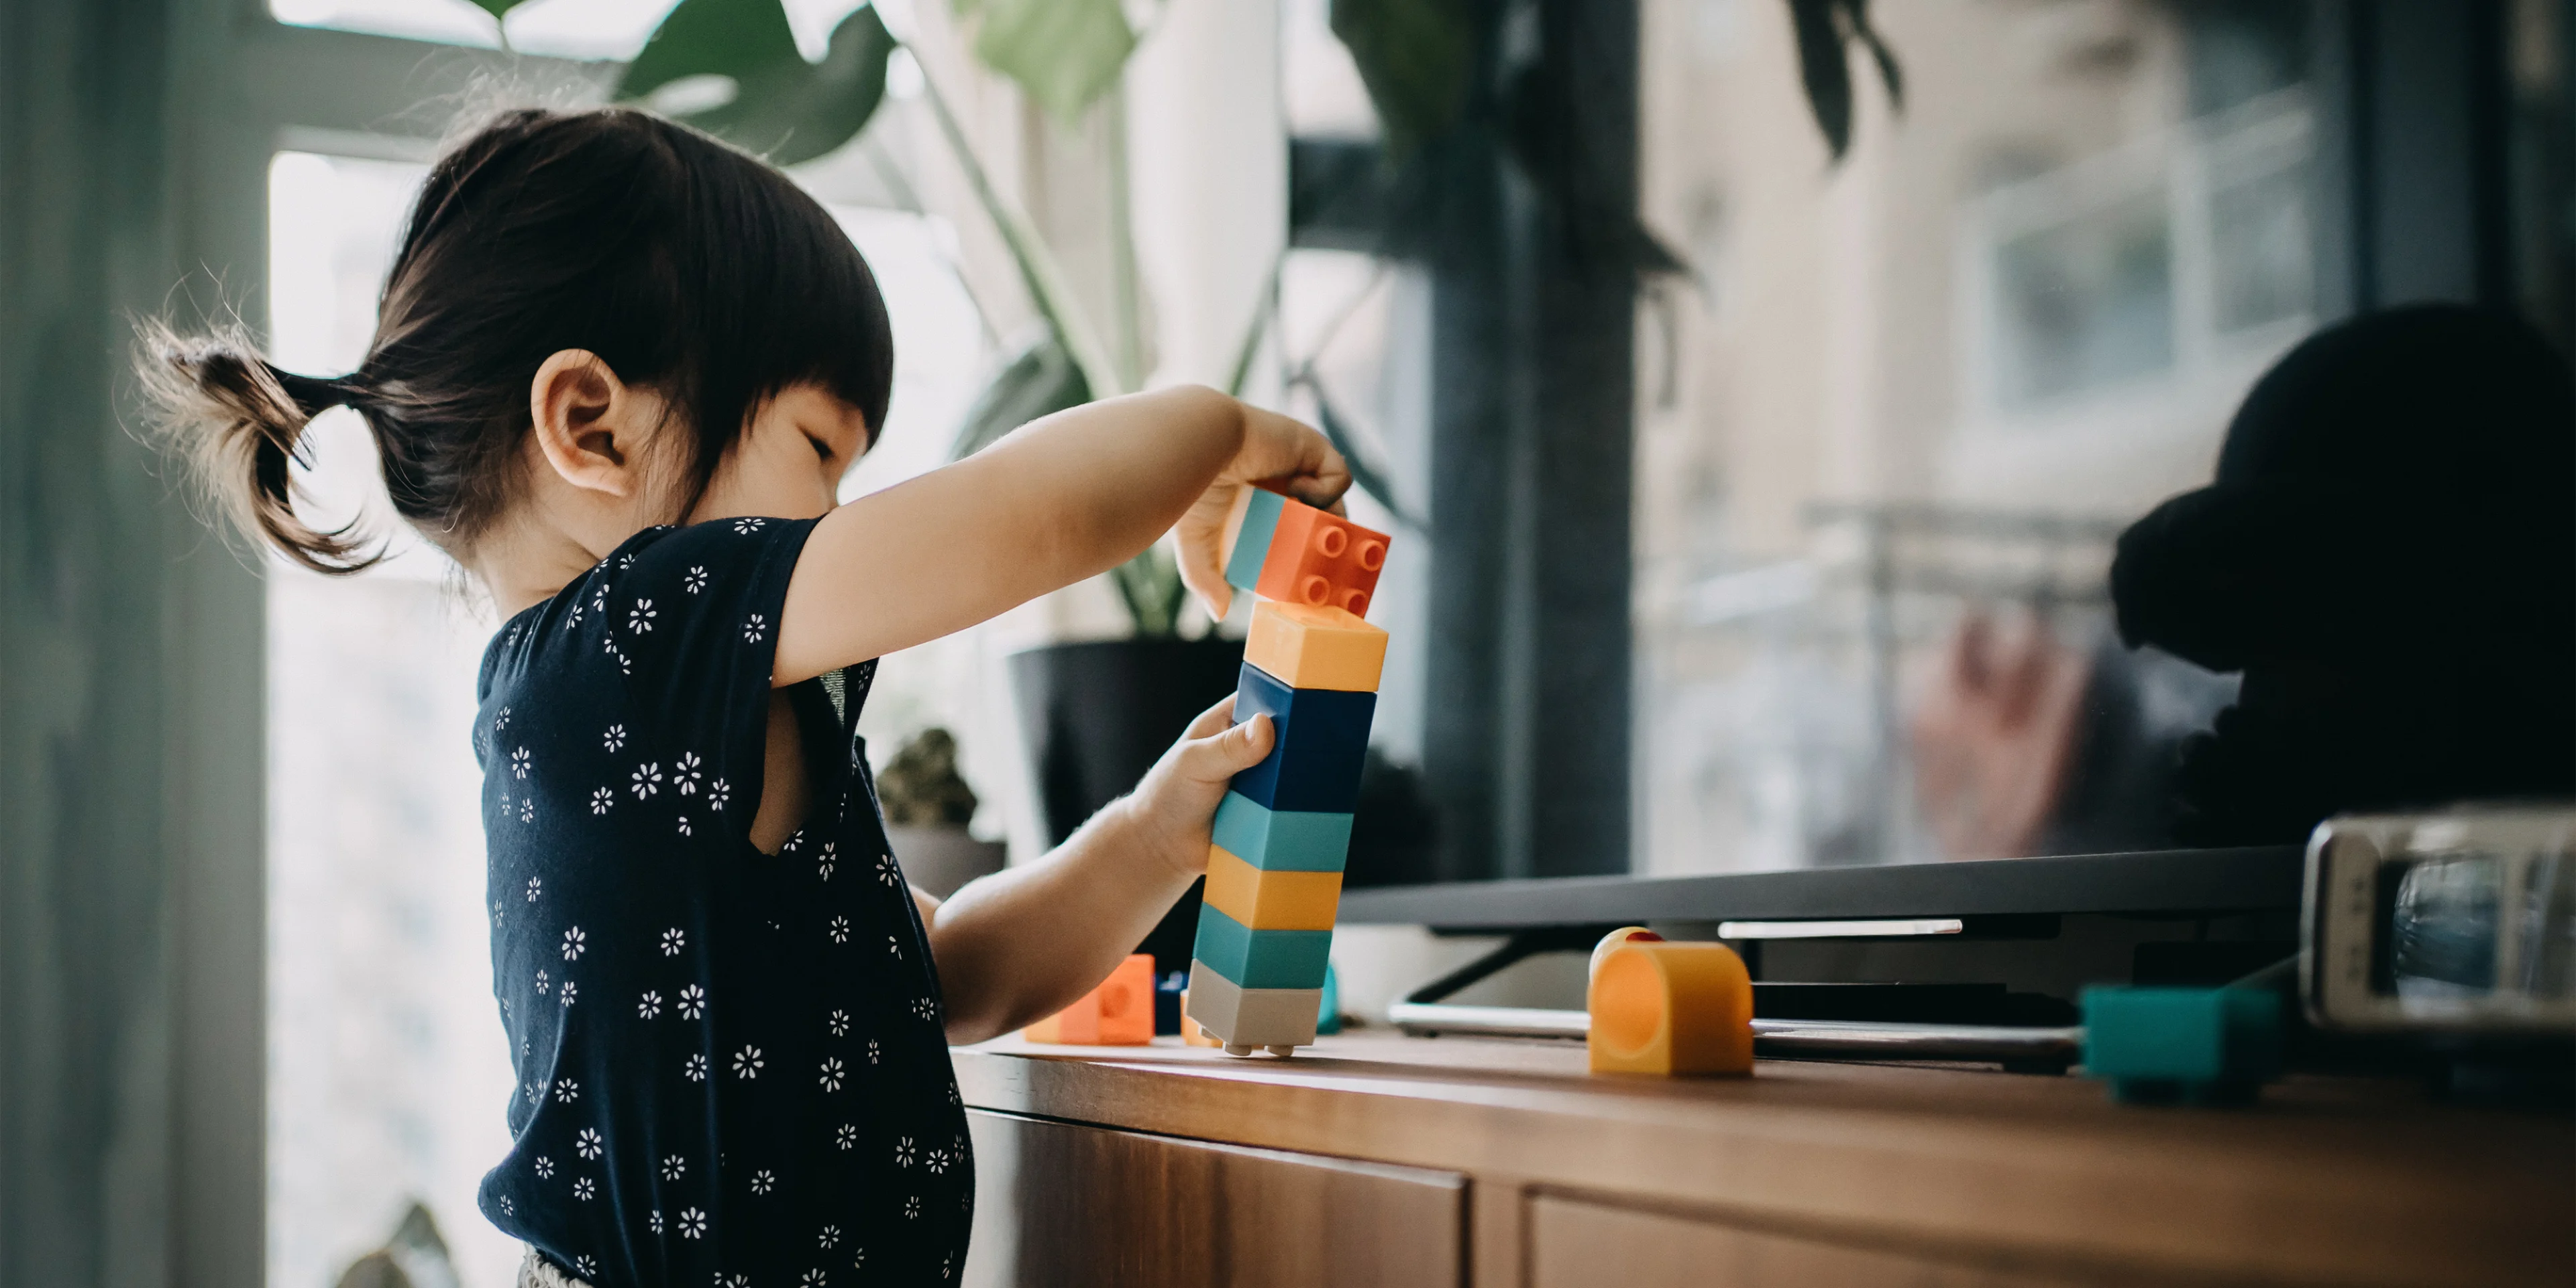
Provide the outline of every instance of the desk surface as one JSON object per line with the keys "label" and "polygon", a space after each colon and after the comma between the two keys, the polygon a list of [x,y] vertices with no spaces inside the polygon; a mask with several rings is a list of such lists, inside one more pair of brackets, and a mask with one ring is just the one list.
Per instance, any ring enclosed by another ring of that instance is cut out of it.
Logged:
{"label": "desk surface", "polygon": [[2576,1277],[2576,1118],[2429,1103],[2403,1083],[2298,1077],[2267,1088],[2261,1105],[2234,1111],[2113,1106],[2093,1080],[1971,1070],[1763,1061],[1752,1078],[1677,1080],[1589,1077],[1578,1044],[1366,1034],[1328,1037],[1291,1059],[1237,1059],[1163,1038],[1147,1049],[1040,1046],[1007,1039],[955,1052],[964,1101],[977,1108],[1158,1134],[1454,1171],[1529,1193],[1585,1197],[1845,1242],[2009,1257],[2103,1278],[2335,1283],[2565,1283]]}

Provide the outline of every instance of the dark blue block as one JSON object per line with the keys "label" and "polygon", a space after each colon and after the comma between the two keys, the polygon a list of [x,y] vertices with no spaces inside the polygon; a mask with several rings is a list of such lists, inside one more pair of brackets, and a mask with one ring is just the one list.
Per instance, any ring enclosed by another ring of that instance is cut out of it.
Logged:
{"label": "dark blue block", "polygon": [[1271,716],[1276,736],[1272,752],[1257,765],[1234,776],[1232,789],[1268,810],[1347,814],[1355,805],[1376,697],[1375,693],[1291,688],[1247,661],[1242,667],[1234,715],[1239,722],[1259,713]]}

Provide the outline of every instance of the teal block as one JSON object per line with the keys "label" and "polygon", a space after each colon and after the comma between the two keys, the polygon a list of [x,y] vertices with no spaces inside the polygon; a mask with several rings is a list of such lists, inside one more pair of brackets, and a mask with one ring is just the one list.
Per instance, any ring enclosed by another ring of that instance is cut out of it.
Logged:
{"label": "teal block", "polygon": [[1328,962],[1322,986],[1316,1030],[1318,1034],[1337,1034],[1340,1030],[1340,1016],[1337,974]]}
{"label": "teal block", "polygon": [[2086,1032],[2083,1061],[2089,1075],[2110,1081],[2113,1098],[2125,1102],[2229,1103],[2250,1100],[2259,1086],[2280,1073],[2283,1040],[2280,997],[2258,989],[2096,987],[2085,990],[2082,1000]]}
{"label": "teal block", "polygon": [[1253,591],[1266,560],[1286,500],[1280,495],[1255,488],[1224,572],[1229,585],[1247,592]]}
{"label": "teal block", "polygon": [[1203,906],[1193,953],[1194,958],[1243,989],[1304,989],[1321,987],[1329,965],[1331,931],[1251,930],[1212,906]]}
{"label": "teal block", "polygon": [[1336,872],[1343,871],[1352,827],[1352,816],[1347,813],[1313,813],[1274,811],[1238,793],[1229,791],[1215,813],[1212,829],[1214,843],[1254,867],[1261,870]]}

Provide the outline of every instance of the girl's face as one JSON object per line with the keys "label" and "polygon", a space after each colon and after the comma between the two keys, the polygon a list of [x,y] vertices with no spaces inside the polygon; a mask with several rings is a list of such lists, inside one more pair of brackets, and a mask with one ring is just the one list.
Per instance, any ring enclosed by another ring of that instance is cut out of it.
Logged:
{"label": "girl's face", "polygon": [[745,435],[729,450],[686,523],[747,516],[795,519],[819,517],[836,506],[840,481],[872,443],[872,432],[859,410],[820,386],[803,383],[780,392],[756,412]]}

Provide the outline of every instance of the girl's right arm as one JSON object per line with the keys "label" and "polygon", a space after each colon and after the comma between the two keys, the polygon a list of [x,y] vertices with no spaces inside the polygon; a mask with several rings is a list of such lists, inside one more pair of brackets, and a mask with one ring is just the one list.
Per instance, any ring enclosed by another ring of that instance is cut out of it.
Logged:
{"label": "girl's right arm", "polygon": [[972,457],[836,508],[819,522],[806,542],[789,584],[772,678],[781,686],[949,634],[1126,561],[1179,524],[1184,581],[1220,616],[1231,596],[1221,575],[1221,527],[1239,490],[1258,482],[1316,505],[1333,505],[1350,482],[1346,465],[1324,437],[1309,426],[1198,386],[1098,401],[1033,422]]}

